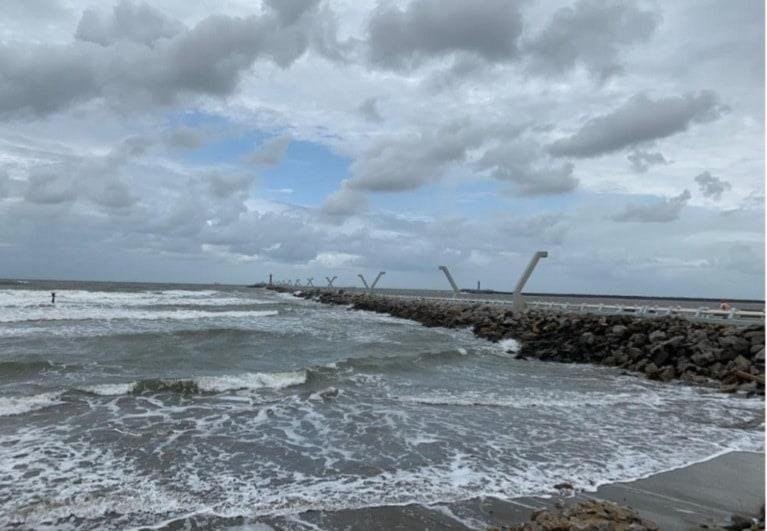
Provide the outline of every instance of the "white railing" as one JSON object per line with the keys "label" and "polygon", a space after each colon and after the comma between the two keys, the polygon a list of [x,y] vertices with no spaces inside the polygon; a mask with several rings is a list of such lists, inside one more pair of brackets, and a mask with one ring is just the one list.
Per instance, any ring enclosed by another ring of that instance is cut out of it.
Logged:
{"label": "white railing", "polygon": [[[527,299],[527,304],[530,309],[611,315],[622,314],[648,317],[659,316],[676,316],[694,320],[719,321],[737,324],[746,323],[754,323],[765,320],[765,311],[731,309],[725,310],[702,307],[697,308],[645,306],[610,304],[600,304],[537,301]],[[459,302],[474,304],[505,305],[513,305],[513,299],[485,299],[462,297],[457,298],[453,297],[425,296],[393,294],[385,294],[384,297],[435,301],[452,303]]]}
{"label": "white railing", "polygon": [[765,311],[741,310],[734,308],[726,310],[703,307],[696,308],[645,306],[639,306],[608,304],[566,303],[538,301],[528,301],[528,305],[533,308],[545,310],[576,311],[585,313],[628,314],[643,316],[666,316],[673,315],[688,318],[705,320],[709,319],[718,320],[741,320],[756,321],[765,319]]}

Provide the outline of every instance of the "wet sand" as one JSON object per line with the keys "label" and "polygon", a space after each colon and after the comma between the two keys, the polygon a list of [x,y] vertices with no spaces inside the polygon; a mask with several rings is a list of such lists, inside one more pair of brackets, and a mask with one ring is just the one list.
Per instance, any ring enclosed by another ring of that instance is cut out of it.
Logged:
{"label": "wet sand", "polygon": [[[763,453],[731,452],[704,462],[630,482],[605,485],[590,493],[580,493],[572,497],[522,498],[506,501],[492,498],[474,499],[451,504],[390,506],[338,511],[311,511],[303,513],[293,520],[327,529],[358,529],[379,530],[402,529],[479,529],[527,521],[534,511],[550,508],[561,501],[570,504],[588,499],[607,500],[635,508],[642,517],[653,521],[666,531],[679,531],[725,525],[731,515],[756,516],[764,503],[765,493],[765,457]],[[286,522],[279,518],[263,522],[278,528],[284,526]]]}

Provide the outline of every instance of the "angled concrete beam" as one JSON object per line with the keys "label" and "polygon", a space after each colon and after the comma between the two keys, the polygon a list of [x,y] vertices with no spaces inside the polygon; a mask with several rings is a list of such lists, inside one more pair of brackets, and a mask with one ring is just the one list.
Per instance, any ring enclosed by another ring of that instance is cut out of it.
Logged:
{"label": "angled concrete beam", "polygon": [[375,288],[377,284],[383,275],[385,275],[385,271],[380,271],[382,272],[379,272],[376,278],[370,287],[371,294]]}
{"label": "angled concrete beam", "polygon": [[461,293],[451,274],[446,266],[442,265],[437,268],[442,271],[446,277],[452,288],[455,296],[457,296]]}
{"label": "angled concrete beam", "polygon": [[325,277],[328,283],[328,287],[333,287],[333,283],[337,278],[337,276],[333,276],[332,278],[328,277]]}
{"label": "angled concrete beam", "polygon": [[526,283],[527,282],[540,259],[548,256],[548,251],[537,251],[533,256],[520,277],[515,288],[513,296],[512,307],[513,311],[524,311],[527,306],[522,297],[522,291]]}
{"label": "angled concrete beam", "polygon": [[307,281],[306,286],[309,287],[313,287],[313,277],[309,277],[311,278],[307,278]]}
{"label": "angled concrete beam", "polygon": [[362,274],[358,274],[358,276],[361,280],[366,290],[369,291],[370,289],[363,275]]}

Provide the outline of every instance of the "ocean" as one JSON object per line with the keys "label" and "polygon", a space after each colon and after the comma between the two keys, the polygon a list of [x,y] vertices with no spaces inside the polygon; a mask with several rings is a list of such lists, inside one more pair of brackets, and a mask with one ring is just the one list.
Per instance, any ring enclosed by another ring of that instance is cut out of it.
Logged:
{"label": "ocean", "polygon": [[764,402],[676,384],[663,384],[626,375],[614,368],[515,360],[515,341],[494,344],[474,337],[470,330],[431,329],[406,320],[313,302],[260,289],[224,286],[4,281],[0,287],[0,528],[69,529],[165,528],[170,529],[339,529],[349,526],[349,511],[379,511],[385,529],[386,507],[410,506],[458,528],[484,529],[489,523],[473,501],[553,494],[553,485],[564,481],[588,490],[609,482],[630,480],[693,463],[733,450],[764,451],[763,426],[751,427],[743,422],[764,414]]}

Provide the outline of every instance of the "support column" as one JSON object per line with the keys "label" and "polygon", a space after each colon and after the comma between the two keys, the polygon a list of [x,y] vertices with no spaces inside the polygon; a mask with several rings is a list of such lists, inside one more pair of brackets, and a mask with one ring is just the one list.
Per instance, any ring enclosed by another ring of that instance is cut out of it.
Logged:
{"label": "support column", "polygon": [[460,296],[460,291],[453,278],[447,267],[443,265],[437,267],[442,271],[450,284],[454,293],[454,296]]}
{"label": "support column", "polygon": [[380,271],[370,287],[370,292],[372,293],[376,286],[379,281],[384,274],[385,276],[385,271]]}
{"label": "support column", "polygon": [[526,310],[527,306],[522,297],[522,291],[525,285],[540,259],[548,256],[547,251],[537,251],[532,258],[523,272],[518,281],[514,291],[512,307],[514,311],[522,311]]}

